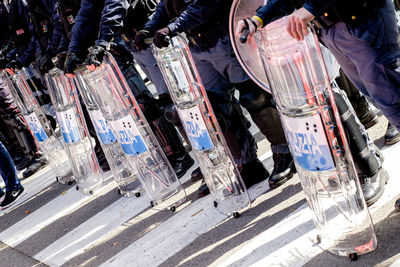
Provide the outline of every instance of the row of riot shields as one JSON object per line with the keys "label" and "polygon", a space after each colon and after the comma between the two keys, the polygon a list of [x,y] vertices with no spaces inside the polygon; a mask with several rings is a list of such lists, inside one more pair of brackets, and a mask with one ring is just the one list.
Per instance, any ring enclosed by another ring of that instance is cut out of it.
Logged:
{"label": "row of riot shields", "polygon": [[[285,18],[274,23],[257,32],[256,40],[242,45],[233,34],[237,21],[250,16],[263,1],[245,1],[235,0],[232,8],[230,25],[232,43],[239,60],[251,78],[266,90],[272,92],[275,99],[306,198],[313,213],[314,221],[332,252],[341,255],[360,254],[375,250],[376,238],[371,219],[364,200],[351,155],[333,96],[329,76],[336,76],[337,64],[327,50],[321,50],[317,39],[312,32],[303,41],[298,42],[288,36],[284,29],[286,22]],[[67,78],[59,69],[54,69],[45,77],[55,111],[62,138],[52,132],[31,92],[23,70],[7,78],[23,114],[42,149],[50,155],[55,153],[54,157],[68,158],[78,189],[85,193],[91,193],[105,184],[93,148],[93,142],[88,132],[81,104],[85,105],[92,121],[121,194],[139,196],[141,186],[151,200],[153,206],[175,196],[177,200],[170,207],[171,211],[186,200],[186,193],[174,172],[116,63],[112,56],[106,52],[102,65],[92,72],[84,68],[77,70],[75,78]],[[190,53],[186,40],[181,35],[171,39],[169,47],[162,49],[152,49],[197,160],[214,200],[214,206],[224,213],[238,217],[240,211],[250,205],[251,201],[220,128]],[[54,160],[54,171],[61,161]],[[57,177],[64,177],[65,173],[60,172]],[[329,62],[327,71],[324,59]],[[45,145],[47,140],[52,140],[50,145]],[[68,167],[59,168],[66,172]]]}

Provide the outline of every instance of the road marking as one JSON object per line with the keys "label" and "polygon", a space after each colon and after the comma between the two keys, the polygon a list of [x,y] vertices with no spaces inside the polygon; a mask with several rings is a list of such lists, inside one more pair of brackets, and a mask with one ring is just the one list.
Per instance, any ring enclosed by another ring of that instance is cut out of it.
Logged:
{"label": "road marking", "polygon": [[69,189],[66,194],[59,196],[29,215],[24,218],[4,231],[0,233],[0,240],[10,246],[14,247],[30,237],[58,219],[78,209],[83,205],[105,194],[115,188],[116,184],[113,182],[96,191],[94,195],[84,195],[75,189],[74,187]]}

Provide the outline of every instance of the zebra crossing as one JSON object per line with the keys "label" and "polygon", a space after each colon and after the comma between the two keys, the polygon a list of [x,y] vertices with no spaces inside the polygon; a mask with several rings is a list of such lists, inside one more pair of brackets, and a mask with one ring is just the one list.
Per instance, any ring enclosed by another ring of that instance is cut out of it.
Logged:
{"label": "zebra crossing", "polygon": [[[62,185],[56,182],[54,173],[47,167],[22,182],[27,192],[19,201],[17,205],[0,213],[0,266],[209,266],[298,266],[310,264],[317,259],[335,264],[345,265],[348,260],[336,257],[330,259],[322,244],[316,244],[317,233],[312,221],[310,212],[305,201],[297,175],[284,185],[274,190],[269,190],[267,183],[261,183],[250,188],[249,192],[253,201],[251,208],[245,211],[240,218],[234,219],[220,213],[214,208],[211,196],[198,199],[197,192],[200,182],[190,182],[190,173],[198,166],[194,165],[181,180],[189,199],[173,213],[167,210],[168,202],[152,208],[145,192],[138,198],[123,198],[117,192],[115,182],[110,178],[105,186],[90,196],[80,194],[73,185]],[[400,145],[382,149],[385,159],[385,166],[391,176],[384,196],[369,209],[377,226],[389,215],[381,211],[391,206],[398,195],[400,182],[396,177],[400,170],[397,158],[400,152]],[[259,138],[258,143],[261,153],[260,158],[268,169],[272,170],[272,159],[266,140]],[[2,250],[30,259],[22,264],[12,263],[3,258]],[[400,258],[399,249],[389,262],[395,266]],[[251,127],[252,133],[257,135],[258,128]],[[368,256],[363,257],[359,261],[368,260]]]}

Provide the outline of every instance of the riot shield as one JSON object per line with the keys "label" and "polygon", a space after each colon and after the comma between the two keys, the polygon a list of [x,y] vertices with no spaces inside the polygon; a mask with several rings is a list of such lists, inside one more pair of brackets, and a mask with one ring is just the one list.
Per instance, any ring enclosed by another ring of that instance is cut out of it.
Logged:
{"label": "riot shield", "polygon": [[88,86],[82,77],[83,73],[87,71],[86,68],[82,68],[76,72],[80,74],[75,76],[76,83],[81,96],[86,107],[103,150],[107,160],[108,161],[115,180],[118,185],[118,193],[127,197],[135,196],[139,197],[140,193],[139,189],[140,183],[137,179],[136,171],[131,168],[127,158],[109,126],[109,124],[102,114],[89,89]]}
{"label": "riot shield", "polygon": [[178,114],[189,140],[206,182],[214,199],[214,205],[222,212],[226,214],[233,214],[234,217],[238,217],[240,211],[250,205],[250,198],[234,162],[208,98],[204,87],[201,81],[186,41],[182,36],[176,36],[171,39],[169,47],[162,49],[158,49],[153,45],[153,52],[168,88],[171,97],[177,110]]}
{"label": "riot shield", "polygon": [[151,205],[153,206],[167,200],[175,202],[167,208],[173,211],[186,200],[186,194],[182,186],[150,127],[117,64],[111,54],[106,53],[102,65],[92,72],[88,71],[84,73],[76,73],[82,76],[101,111],[103,115],[108,122],[129,161],[131,168],[135,171],[137,176],[151,199]]}
{"label": "riot shield", "polygon": [[262,65],[279,111],[291,152],[293,156],[302,186],[310,208],[313,212],[314,222],[321,233],[323,245],[327,247],[331,252],[344,256],[370,252],[376,248],[376,237],[371,219],[362,192],[346,137],[332,92],[331,82],[316,35],[311,31],[303,41],[297,41],[289,36],[285,29],[288,19],[285,17],[270,24],[256,33],[255,40]]}
{"label": "riot shield", "polygon": [[89,135],[86,123],[78,97],[75,80],[67,77],[59,69],[53,68],[45,77],[48,89],[49,89],[52,103],[56,112],[56,117],[63,137],[63,141],[72,165],[72,170],[77,184],[76,189],[85,194],[93,194],[93,192],[103,186],[103,179],[99,164],[94,151],[94,147],[90,136]]}

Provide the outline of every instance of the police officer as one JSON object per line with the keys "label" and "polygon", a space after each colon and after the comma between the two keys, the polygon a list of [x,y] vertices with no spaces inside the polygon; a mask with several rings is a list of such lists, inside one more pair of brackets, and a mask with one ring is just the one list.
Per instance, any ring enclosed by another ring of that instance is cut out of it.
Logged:
{"label": "police officer", "polygon": [[38,53],[36,61],[36,68],[39,70],[41,74],[44,74],[54,67],[51,59],[57,55],[58,48],[62,35],[62,26],[59,21],[59,17],[56,11],[56,2],[53,0],[29,0],[27,1],[33,28],[33,32],[40,48],[40,54]]}
{"label": "police officer", "polygon": [[90,67],[96,67],[100,65],[106,50],[110,51],[116,60],[132,91],[143,111],[171,164],[179,177],[183,176],[186,172],[194,163],[194,162],[183,146],[180,138],[174,126],[166,121],[161,110],[150,92],[145,85],[135,67],[132,55],[127,47],[126,43],[119,33],[122,26],[122,20],[128,7],[128,2],[125,0],[108,0],[104,1],[82,0],[81,7],[75,20],[75,24],[72,28],[72,33],[64,68],[65,75],[71,75],[76,66],[83,61],[87,53],[87,48],[92,47],[87,59],[86,64]]}
{"label": "police officer", "polygon": [[[400,51],[397,39],[398,33],[394,18],[393,4],[390,0],[372,1],[364,0],[348,2],[342,0],[332,1],[311,1],[272,0],[258,10],[254,17],[247,19],[247,24],[243,21],[238,22],[235,34],[240,35],[245,28],[249,28],[249,34],[253,35],[257,27],[261,27],[296,10],[289,18],[287,30],[290,35],[298,40],[302,40],[308,31],[306,23],[314,19],[315,14],[314,24],[321,28],[320,37],[324,43],[334,55],[351,81],[384,112],[388,119],[392,121],[394,125],[400,126],[400,113],[391,113],[400,109],[400,105],[396,104],[400,98],[400,92],[397,87],[400,77],[390,64],[390,60],[395,60]],[[350,148],[356,165],[365,198],[368,205],[374,203],[383,193],[388,176],[382,167],[379,153],[373,153],[373,149],[364,145],[366,139],[354,138],[360,132],[354,130],[355,124],[348,121],[344,121],[345,130],[349,133]],[[335,93],[335,99],[343,120],[346,107],[345,98]],[[363,157],[364,147],[369,150],[368,157]],[[369,34],[370,30],[374,30],[374,36]]]}
{"label": "police officer", "polygon": [[36,41],[33,35],[33,26],[30,20],[29,12],[26,1],[18,0],[10,0],[9,3],[9,12],[8,14],[10,31],[12,35],[12,39],[13,48],[7,53],[7,57],[9,62],[5,67],[12,70],[30,66],[28,65],[34,61],[37,47]]}
{"label": "police officer", "polygon": [[[269,179],[269,185],[273,188],[280,185],[293,176],[294,170],[293,161],[287,146],[286,141],[276,108],[270,95],[257,86],[246,74],[235,57],[233,52],[228,33],[228,19],[232,1],[223,1],[215,0],[211,1],[201,0],[186,1],[182,0],[174,0],[170,1],[160,1],[155,13],[150,21],[146,24],[145,28],[136,35],[135,42],[139,48],[144,45],[144,38],[154,35],[154,44],[158,47],[163,47],[169,45],[164,36],[172,36],[178,33],[185,32],[189,40],[189,44],[193,58],[197,67],[203,83],[208,93],[214,90],[215,95],[227,95],[232,94],[234,90],[224,91],[219,88],[212,87],[213,82],[219,79],[225,79],[240,92],[240,104],[248,110],[253,120],[270,142],[274,161],[274,169]],[[209,96],[212,102],[213,97]]]}

